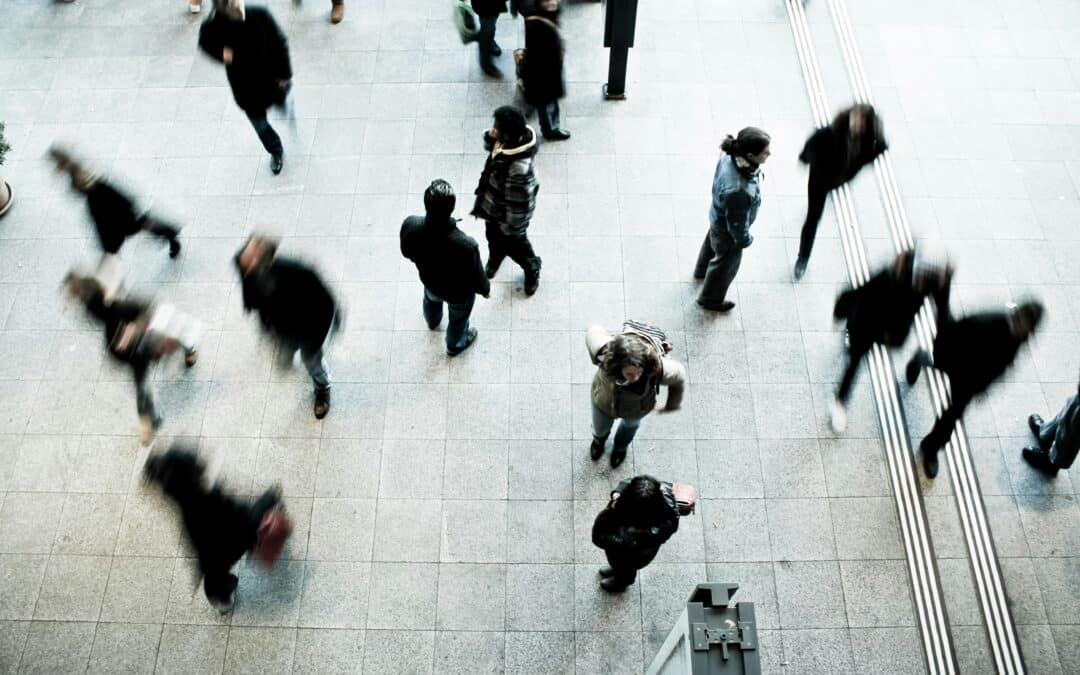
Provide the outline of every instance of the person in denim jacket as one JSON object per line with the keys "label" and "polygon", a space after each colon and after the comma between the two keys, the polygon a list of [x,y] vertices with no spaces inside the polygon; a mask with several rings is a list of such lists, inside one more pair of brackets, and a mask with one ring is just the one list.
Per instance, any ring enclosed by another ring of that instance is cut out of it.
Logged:
{"label": "person in denim jacket", "polygon": [[695,279],[705,280],[697,301],[703,309],[728,313],[736,304],[727,299],[727,292],[740,267],[743,250],[754,241],[750,231],[760,205],[759,167],[770,155],[770,135],[756,127],[746,127],[735,137],[728,135],[720,145],[724,153],[718,162],[713,181],[713,198],[710,213],[710,228],[700,250],[694,273]]}
{"label": "person in denim jacket", "polygon": [[1080,385],[1078,385],[1077,392],[1070,396],[1054,418],[1047,423],[1036,413],[1029,417],[1029,425],[1038,442],[1037,446],[1025,447],[1022,452],[1023,458],[1032,466],[1048,476],[1056,475],[1059,469],[1069,470],[1080,449]]}

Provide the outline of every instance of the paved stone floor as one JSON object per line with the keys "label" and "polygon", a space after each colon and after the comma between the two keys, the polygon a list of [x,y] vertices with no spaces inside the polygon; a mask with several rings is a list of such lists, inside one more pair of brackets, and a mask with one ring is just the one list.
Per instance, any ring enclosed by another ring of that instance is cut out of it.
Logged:
{"label": "paved stone floor", "polygon": [[[514,84],[484,79],[471,48],[459,44],[443,0],[350,0],[345,23],[327,24],[328,2],[269,2],[290,40],[300,121],[295,135],[283,124],[286,170],[275,178],[249,125],[231,101],[222,70],[194,50],[198,24],[179,0],[83,0],[56,7],[42,0],[0,0],[0,116],[14,149],[2,170],[19,199],[0,232],[0,672],[97,672],[634,673],[649,661],[694,584],[706,580],[738,582],[757,606],[762,654],[769,673],[918,672],[923,668],[907,573],[867,377],[856,388],[849,431],[839,439],[828,430],[825,410],[841,364],[830,304],[845,277],[834,221],[827,215],[807,278],[796,287],[788,279],[804,207],[805,174],[794,158],[813,125],[782,2],[689,0],[642,3],[628,101],[608,104],[598,96],[607,71],[599,3],[571,3],[565,11],[569,95],[561,107],[572,141],[542,146],[536,164],[541,188],[532,233],[544,265],[540,292],[525,298],[519,272],[507,263],[473,316],[481,338],[470,352],[447,361],[441,334],[427,331],[420,314],[421,287],[396,246],[400,219],[422,209],[421,190],[436,176],[451,180],[466,205],[484,160],[479,138],[493,107],[515,99]],[[1080,672],[1080,514],[1068,475],[1046,484],[1018,461],[1028,411],[1056,409],[1080,371],[1080,163],[1080,13],[1072,2],[859,3],[849,7],[892,144],[904,201],[920,238],[958,260],[958,303],[964,310],[1031,292],[1049,305],[1047,328],[1002,385],[966,418],[1030,672]],[[53,139],[68,139],[159,209],[184,223],[184,254],[173,263],[153,240],[135,240],[123,251],[136,291],[167,299],[205,319],[209,329],[196,368],[160,367],[155,381],[166,420],[157,448],[180,436],[196,440],[229,488],[251,495],[280,482],[299,528],[272,574],[243,564],[236,611],[223,618],[206,606],[171,507],[137,478],[147,450],[137,445],[130,376],[105,358],[99,333],[59,297],[59,279],[70,266],[97,257],[84,210],[41,160]],[[347,305],[346,329],[331,349],[335,407],[321,424],[310,416],[309,386],[300,372],[280,370],[242,308],[229,257],[255,226],[284,234],[283,251],[314,260]],[[647,419],[625,465],[616,471],[587,459],[590,365],[583,336],[590,322],[615,327],[626,317],[654,322],[672,333],[691,381],[683,410]],[[763,205],[727,317],[705,316],[696,306],[690,273],[705,226],[718,140],[750,123],[774,134]],[[617,480],[642,472],[698,486],[702,505],[625,595],[610,598],[596,587],[602,553],[590,544],[591,521]],[[987,673],[985,640],[947,480],[924,486],[963,671]],[[851,98],[824,2],[807,7],[833,106]],[[876,262],[891,250],[874,182],[867,174],[854,187],[865,239]],[[926,391],[905,392],[913,437],[929,426]],[[505,71],[521,38],[520,22],[504,17],[498,26]],[[482,227],[467,217],[462,226],[482,241]]]}

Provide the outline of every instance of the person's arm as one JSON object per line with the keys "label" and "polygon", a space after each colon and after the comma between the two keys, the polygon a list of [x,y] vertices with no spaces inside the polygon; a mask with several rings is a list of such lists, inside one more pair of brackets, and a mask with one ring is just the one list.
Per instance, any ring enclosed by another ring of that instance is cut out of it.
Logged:
{"label": "person's arm", "polygon": [[506,178],[504,188],[504,197],[506,205],[506,224],[514,228],[520,229],[526,227],[530,221],[535,208],[535,199],[538,188],[538,183],[533,172],[531,159],[524,162],[515,162],[511,165]]}
{"label": "person's arm", "polygon": [[752,205],[749,195],[740,190],[727,196],[725,203],[725,214],[728,231],[739,248],[746,248],[752,244],[753,238],[750,233],[751,221],[751,209]]}
{"label": "person's arm", "polygon": [[496,141],[490,134],[490,129],[486,129],[483,133],[482,139],[484,147],[487,152],[491,152],[493,149]]}
{"label": "person's arm", "polygon": [[490,291],[491,287],[478,247],[475,243],[472,248],[474,273],[476,282],[476,292],[486,298],[490,296]]}
{"label": "person's arm", "polygon": [[663,373],[661,383],[668,388],[666,403],[657,410],[672,411],[679,409],[683,397],[687,380],[687,374],[681,363],[671,358],[662,358]]}
{"label": "person's arm", "polygon": [[586,334],[586,344],[591,360],[594,365],[599,365],[599,358],[603,350],[611,342],[611,335],[602,327],[594,325],[588,328]]}
{"label": "person's arm", "polygon": [[205,54],[216,61],[224,63],[224,57],[223,55],[225,46],[223,37],[219,22],[213,18],[204,22],[200,28],[198,46]]}
{"label": "person's arm", "polygon": [[594,545],[605,550],[630,548],[634,543],[632,535],[633,528],[626,527],[616,522],[615,513],[609,508],[605,508],[597,517],[594,523],[592,534],[592,540]]}

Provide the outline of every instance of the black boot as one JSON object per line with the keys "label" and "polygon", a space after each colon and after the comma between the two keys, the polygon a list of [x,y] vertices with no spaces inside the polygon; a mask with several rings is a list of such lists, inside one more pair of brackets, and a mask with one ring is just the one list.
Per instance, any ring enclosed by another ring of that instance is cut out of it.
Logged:
{"label": "black boot", "polygon": [[313,409],[313,413],[317,419],[323,419],[327,414],[330,408],[330,391],[329,389],[315,392],[315,401]]}
{"label": "black boot", "polygon": [[597,461],[603,455],[606,441],[608,437],[607,434],[601,438],[594,436],[590,448],[590,457],[593,461]]}
{"label": "black boot", "polygon": [[1044,451],[1050,448],[1044,445],[1041,438],[1042,434],[1042,428],[1045,423],[1042,417],[1037,414],[1031,414],[1028,419],[1028,424],[1030,429],[1037,440],[1040,446]]}
{"label": "black boot", "polygon": [[1034,468],[1045,475],[1050,476],[1055,476],[1058,471],[1058,467],[1052,464],[1049,458],[1049,454],[1044,450],[1031,447],[1027,447],[1022,450],[1023,459]]}
{"label": "black boot", "polygon": [[170,258],[174,259],[178,257],[181,251],[181,245],[178,239],[174,238],[169,241],[169,254]]}
{"label": "black boot", "polygon": [[915,385],[919,377],[921,371],[923,367],[929,367],[932,363],[929,354],[924,350],[920,349],[907,364],[905,373],[907,383],[911,386]]}
{"label": "black boot", "polygon": [[612,451],[610,458],[610,464],[613,469],[618,467],[625,461],[627,454],[627,446],[615,446]]}
{"label": "black boot", "polygon": [[923,459],[924,470],[927,477],[933,479],[938,475],[939,469],[938,450],[930,450],[924,440],[920,446],[920,451],[922,455]]}
{"label": "black boot", "polygon": [[542,261],[540,257],[534,257],[531,261],[531,265],[525,272],[524,291],[526,295],[531,296],[538,290],[541,266],[542,266]]}

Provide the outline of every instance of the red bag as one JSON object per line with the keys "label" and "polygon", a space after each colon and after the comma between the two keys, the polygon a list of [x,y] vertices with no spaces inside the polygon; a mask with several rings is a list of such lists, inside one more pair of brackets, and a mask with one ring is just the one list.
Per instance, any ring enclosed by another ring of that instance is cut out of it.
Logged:
{"label": "red bag", "polygon": [[672,492],[675,497],[680,517],[694,513],[697,499],[696,490],[689,484],[672,483],[671,488]]}
{"label": "red bag", "polygon": [[270,569],[274,567],[282,552],[286,541],[293,531],[293,525],[283,508],[273,508],[265,513],[263,517],[257,532],[257,541],[253,550],[253,554],[263,567]]}

